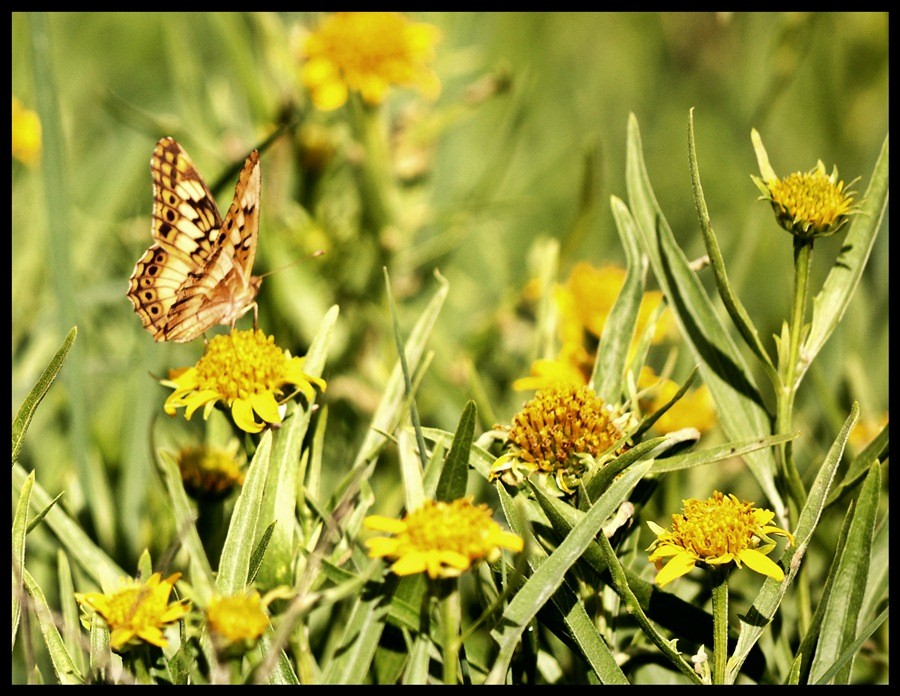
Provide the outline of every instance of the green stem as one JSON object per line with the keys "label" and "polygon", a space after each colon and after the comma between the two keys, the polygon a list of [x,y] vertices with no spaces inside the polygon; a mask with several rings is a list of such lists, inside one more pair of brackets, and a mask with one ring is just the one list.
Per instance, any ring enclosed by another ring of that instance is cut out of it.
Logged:
{"label": "green stem", "polygon": [[443,680],[445,684],[454,685],[458,683],[458,670],[460,645],[461,605],[458,581],[455,577],[438,582],[441,586],[438,596],[440,611],[442,638]]}
{"label": "green stem", "polygon": [[[783,364],[778,366],[782,377],[777,396],[777,404],[775,433],[792,433],[792,420],[795,397],[799,384],[798,367],[806,309],[813,244],[813,240],[794,237],[794,283],[789,332],[788,352]],[[806,501],[807,494],[794,461],[792,443],[788,441],[779,447],[781,476],[786,486],[791,508],[790,519],[796,521]],[[809,578],[802,568],[797,581],[798,618],[801,634],[807,630],[811,621],[809,602]]]}
{"label": "green stem", "polygon": [[712,684],[725,684],[728,653],[728,587],[727,583],[728,573],[727,569],[712,569],[710,573],[712,588],[712,605],[714,625],[713,643],[713,655]]}

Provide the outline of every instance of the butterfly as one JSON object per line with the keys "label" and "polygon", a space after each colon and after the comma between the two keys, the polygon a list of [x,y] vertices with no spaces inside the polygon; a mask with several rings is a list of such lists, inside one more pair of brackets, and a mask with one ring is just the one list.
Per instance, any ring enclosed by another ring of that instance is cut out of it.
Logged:
{"label": "butterfly", "polygon": [[218,324],[232,325],[250,309],[256,310],[255,298],[263,279],[251,274],[257,248],[261,183],[259,156],[256,149],[247,157],[237,182],[233,201],[223,220],[211,193],[186,152],[172,137],[158,140],[151,161],[154,198],[152,228],[153,244],[135,265],[127,294],[144,326],[157,341],[189,342]]}

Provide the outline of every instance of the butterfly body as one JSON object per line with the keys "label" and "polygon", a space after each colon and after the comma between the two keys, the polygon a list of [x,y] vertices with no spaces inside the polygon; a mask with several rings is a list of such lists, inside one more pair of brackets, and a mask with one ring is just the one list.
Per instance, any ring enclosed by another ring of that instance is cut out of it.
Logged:
{"label": "butterfly body", "polygon": [[258,237],[261,179],[258,153],[254,150],[245,162],[236,186],[234,199],[223,219],[209,190],[184,149],[173,138],[163,138],[157,143],[151,162],[154,197],[152,234],[155,241],[136,264],[127,294],[146,329],[152,333],[156,341],[189,342],[218,324],[232,325],[255,305],[255,299],[262,279],[252,275]]}

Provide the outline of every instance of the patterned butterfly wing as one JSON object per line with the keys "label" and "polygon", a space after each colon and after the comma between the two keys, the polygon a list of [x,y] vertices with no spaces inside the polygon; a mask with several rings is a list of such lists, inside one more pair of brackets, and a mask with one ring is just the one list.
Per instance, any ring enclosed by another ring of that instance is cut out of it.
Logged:
{"label": "patterned butterfly wing", "polygon": [[157,341],[189,342],[218,323],[231,324],[251,306],[261,279],[251,277],[258,232],[260,181],[258,154],[254,151],[248,158],[237,185],[234,201],[223,222],[213,198],[190,158],[173,138],[163,138],[158,142],[151,161],[154,196],[152,231],[155,243],[136,264],[127,294],[144,325]]}

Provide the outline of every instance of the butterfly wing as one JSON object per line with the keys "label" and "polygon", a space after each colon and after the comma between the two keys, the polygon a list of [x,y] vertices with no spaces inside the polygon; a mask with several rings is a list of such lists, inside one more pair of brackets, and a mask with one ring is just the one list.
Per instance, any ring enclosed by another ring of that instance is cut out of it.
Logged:
{"label": "butterfly wing", "polygon": [[135,266],[127,294],[144,325],[158,341],[188,342],[218,323],[233,323],[252,303],[260,281],[251,277],[258,233],[260,182],[258,155],[255,150],[248,158],[238,182],[234,200],[223,222],[211,193],[183,148],[173,138],[163,138],[158,142],[151,161],[154,197],[152,232],[155,242]]}
{"label": "butterfly wing", "polygon": [[[261,180],[258,152],[254,150],[245,162],[236,186],[234,199],[221,226],[218,244],[201,269],[191,273],[179,290],[175,301],[169,311],[169,319],[165,327],[168,340],[187,341],[216,324],[232,324],[252,306],[261,280],[252,276],[252,269],[255,258],[258,238]],[[196,332],[196,325],[204,327],[200,332]]]}

